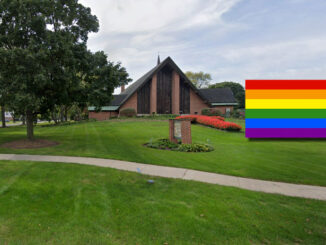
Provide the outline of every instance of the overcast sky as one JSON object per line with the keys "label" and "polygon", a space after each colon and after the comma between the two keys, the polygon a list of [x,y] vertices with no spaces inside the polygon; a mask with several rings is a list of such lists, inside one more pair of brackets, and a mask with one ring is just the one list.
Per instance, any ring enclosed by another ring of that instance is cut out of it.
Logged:
{"label": "overcast sky", "polygon": [[326,0],[156,0],[83,0],[79,2],[92,9],[93,14],[97,15],[100,23],[100,32],[91,35],[88,44],[91,51],[104,50],[112,61],[121,61],[134,81],[156,65],[158,51],[162,60],[169,55],[183,71],[202,71],[212,74],[213,82],[234,81],[244,84],[245,79],[288,79],[292,78],[301,79],[309,78],[318,79],[326,79]]}

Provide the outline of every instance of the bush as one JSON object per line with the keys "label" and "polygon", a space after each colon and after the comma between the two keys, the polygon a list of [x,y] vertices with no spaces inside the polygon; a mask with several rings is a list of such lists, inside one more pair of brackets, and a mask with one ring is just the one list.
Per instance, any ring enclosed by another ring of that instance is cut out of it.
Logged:
{"label": "bush", "polygon": [[233,118],[239,118],[240,115],[238,111],[237,110],[233,110],[235,111],[232,111],[231,116]]}
{"label": "bush", "polygon": [[238,118],[242,119],[245,118],[245,111],[242,109],[236,109],[238,110],[234,110],[231,114],[232,117],[234,118]]}
{"label": "bush", "polygon": [[243,128],[241,126],[235,123],[231,122],[227,122],[223,120],[216,117],[212,117],[199,115],[189,115],[185,116],[180,116],[175,119],[191,119],[192,122],[195,122],[204,125],[219,129],[230,131],[239,131]]}
{"label": "bush", "polygon": [[136,116],[136,112],[135,109],[131,108],[125,108],[127,109],[122,109],[120,112],[120,116],[125,117],[134,117]]}
{"label": "bush", "polygon": [[202,109],[202,115],[211,116],[221,116],[222,114],[222,113],[219,109],[215,108],[204,108],[206,109]]}
{"label": "bush", "polygon": [[167,139],[159,139],[159,140],[145,144],[149,147],[159,149],[173,149],[178,147],[178,144],[174,143]]}
{"label": "bush", "polygon": [[209,152],[214,150],[213,147],[212,147],[208,145],[193,143],[195,144],[181,144],[177,149],[178,151],[185,152]]}
{"label": "bush", "polygon": [[193,144],[181,144],[181,142],[175,143],[172,142],[168,139],[159,139],[159,140],[145,144],[145,146],[156,149],[170,150],[174,151],[189,152],[209,152],[214,150],[214,148],[213,147],[208,145],[195,143]]}

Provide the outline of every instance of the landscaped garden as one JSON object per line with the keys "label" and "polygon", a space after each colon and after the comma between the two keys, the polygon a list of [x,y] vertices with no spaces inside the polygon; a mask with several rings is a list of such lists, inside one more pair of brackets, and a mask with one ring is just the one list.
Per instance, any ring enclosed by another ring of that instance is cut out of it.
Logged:
{"label": "landscaped garden", "polygon": [[[0,161],[0,244],[145,244],[323,244],[326,239],[326,202],[267,194],[189,181],[160,178],[154,178],[155,184],[147,184],[148,176],[105,168],[70,164],[20,161]],[[70,127],[76,137],[76,131],[83,132],[86,128]],[[88,124],[89,132],[96,132],[96,124]],[[55,127],[51,130],[69,130],[59,127]],[[95,135],[88,135],[88,140]],[[163,126],[158,124],[158,129]]]}
{"label": "landscaped garden", "polygon": [[[168,137],[168,122],[159,120],[133,119],[126,120],[113,120],[102,122],[93,122],[67,125],[63,126],[36,126],[35,131],[36,137],[57,142],[60,144],[51,147],[35,149],[16,149],[0,148],[0,153],[18,153],[81,156],[116,159],[152,164],[188,168],[231,175],[287,182],[326,186],[326,167],[325,163],[326,147],[326,140],[249,140],[244,137],[244,132],[230,132],[200,125],[192,125],[192,137],[194,143],[207,144],[213,147],[215,151],[196,153],[165,151],[144,147],[145,143]],[[14,127],[1,130],[0,144],[25,138],[25,127]],[[244,120],[231,120],[239,124],[244,127]]]}

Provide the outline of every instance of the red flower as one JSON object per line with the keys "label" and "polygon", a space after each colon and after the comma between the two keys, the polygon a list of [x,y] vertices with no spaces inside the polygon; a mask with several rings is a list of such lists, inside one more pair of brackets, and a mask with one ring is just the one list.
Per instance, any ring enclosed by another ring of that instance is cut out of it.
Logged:
{"label": "red flower", "polygon": [[224,118],[219,116],[215,116],[209,117],[211,116],[193,115],[187,115],[183,116],[180,116],[175,119],[190,119],[192,123],[193,122],[196,122],[200,124],[212,127],[219,129],[231,131],[239,131],[243,128],[241,126],[235,123],[231,122],[226,122]]}

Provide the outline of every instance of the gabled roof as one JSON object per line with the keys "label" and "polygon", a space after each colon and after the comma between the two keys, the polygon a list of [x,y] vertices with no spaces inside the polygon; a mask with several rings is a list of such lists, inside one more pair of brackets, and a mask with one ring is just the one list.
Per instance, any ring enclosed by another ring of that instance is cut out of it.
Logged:
{"label": "gabled roof", "polygon": [[237,103],[232,91],[230,88],[213,88],[209,89],[200,89],[201,94],[213,105],[236,105]]}
{"label": "gabled roof", "polygon": [[140,78],[135,82],[128,87],[121,95],[126,95],[126,97],[122,100],[120,105],[121,105],[125,102],[139,89],[148,81],[151,79],[154,74],[158,72],[164,67],[168,64],[169,65],[191,86],[195,93],[197,93],[204,101],[208,103],[204,97],[203,97],[199,91],[193,84],[186,76],[170,57],[167,57],[167,58]]}

